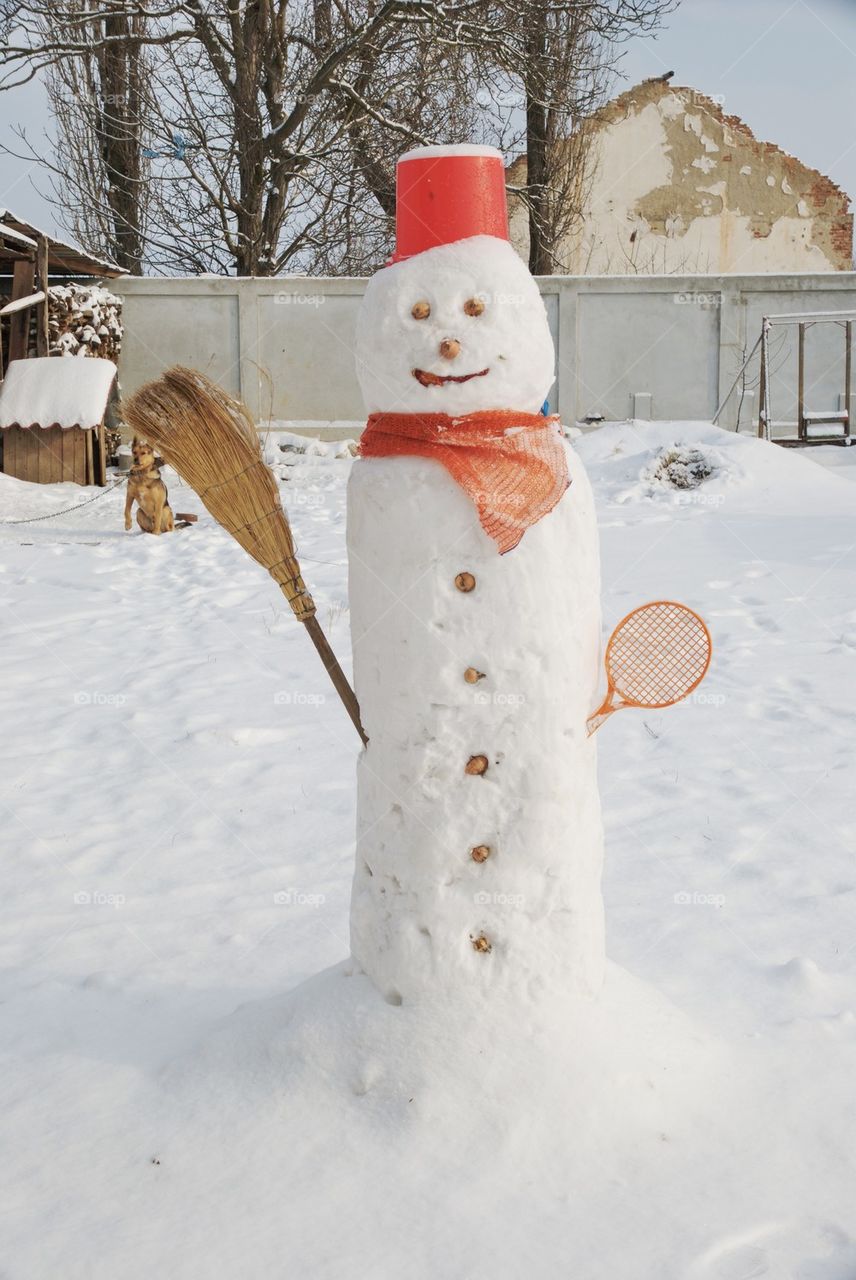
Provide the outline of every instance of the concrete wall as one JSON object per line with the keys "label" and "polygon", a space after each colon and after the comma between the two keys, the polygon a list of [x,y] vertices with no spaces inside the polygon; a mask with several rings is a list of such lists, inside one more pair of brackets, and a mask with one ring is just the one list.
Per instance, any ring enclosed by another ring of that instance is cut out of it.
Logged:
{"label": "concrete wall", "polygon": [[[598,413],[610,421],[637,416],[709,420],[738,372],[745,351],[758,337],[763,313],[856,309],[856,273],[835,272],[815,275],[552,277],[540,281],[557,350],[557,377],[550,403],[570,423]],[[119,374],[125,394],[177,362],[199,368],[242,397],[256,416],[325,426],[336,420],[361,420],[364,415],[354,369],[353,338],[363,281],[352,279],[325,280],[289,277],[272,280],[218,278],[118,280],[110,286],[124,298],[125,336]],[[808,331],[807,409],[836,409],[844,389],[844,339],[839,325],[823,325]],[[793,331],[781,329],[772,337],[773,408],[776,419],[793,418],[796,412],[796,345]],[[740,425],[748,430],[758,402],[751,385],[744,399]],[[721,420],[723,426],[736,427],[738,398],[735,394]],[[757,384],[757,357],[748,370],[748,382]]]}

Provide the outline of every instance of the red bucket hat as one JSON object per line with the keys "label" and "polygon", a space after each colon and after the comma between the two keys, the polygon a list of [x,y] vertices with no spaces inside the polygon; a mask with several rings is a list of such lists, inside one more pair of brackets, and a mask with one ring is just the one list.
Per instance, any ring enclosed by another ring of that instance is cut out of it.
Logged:
{"label": "red bucket hat", "polygon": [[504,161],[501,153],[492,147],[464,144],[418,148],[406,153],[398,159],[396,177],[396,249],[389,262],[397,262],[432,248],[482,234],[509,241]]}

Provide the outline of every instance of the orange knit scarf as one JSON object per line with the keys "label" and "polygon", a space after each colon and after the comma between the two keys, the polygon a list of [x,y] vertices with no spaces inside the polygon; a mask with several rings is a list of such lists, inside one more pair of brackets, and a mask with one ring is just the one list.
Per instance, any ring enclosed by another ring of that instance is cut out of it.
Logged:
{"label": "orange knit scarf", "polygon": [[483,530],[496,542],[502,555],[517,546],[527,529],[553,510],[570,483],[565,452],[557,427],[559,417],[505,410],[488,410],[453,417],[442,413],[377,413],[370,415],[360,441],[360,454],[364,457],[411,455],[433,459],[441,463],[475,503]]}

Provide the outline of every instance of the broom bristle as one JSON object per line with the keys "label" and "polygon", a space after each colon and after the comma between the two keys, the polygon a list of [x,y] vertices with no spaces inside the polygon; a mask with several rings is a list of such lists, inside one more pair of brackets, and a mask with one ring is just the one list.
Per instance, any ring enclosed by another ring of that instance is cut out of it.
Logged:
{"label": "broom bristle", "polygon": [[157,446],[164,458],[199,496],[209,513],[276,579],[298,619],[305,620],[315,615],[315,606],[301,576],[287,519],[281,505],[276,480],[262,458],[259,435],[247,408],[198,371],[178,366],[169,369],[161,378],[143,386],[123,405],[124,417],[135,433]]}

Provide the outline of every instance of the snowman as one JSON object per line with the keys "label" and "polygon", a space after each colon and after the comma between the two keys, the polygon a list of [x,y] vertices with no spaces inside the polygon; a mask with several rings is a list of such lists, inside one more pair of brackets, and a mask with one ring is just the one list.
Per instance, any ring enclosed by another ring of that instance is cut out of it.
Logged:
{"label": "snowman", "polygon": [[555,419],[540,413],[554,380],[554,349],[539,289],[509,241],[502,155],[486,146],[446,146],[413,150],[398,160],[396,252],[367,285],[357,332],[358,374],[369,417],[348,491],[348,545],[354,676],[368,743],[359,760],[356,864],[351,920],[353,958],[391,1004],[453,998],[463,989],[486,999],[502,995],[531,1000],[597,993],[603,976],[602,837],[594,741],[586,735],[586,718],[595,704],[600,642],[599,557],[593,497],[587,478]]}

